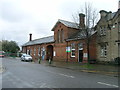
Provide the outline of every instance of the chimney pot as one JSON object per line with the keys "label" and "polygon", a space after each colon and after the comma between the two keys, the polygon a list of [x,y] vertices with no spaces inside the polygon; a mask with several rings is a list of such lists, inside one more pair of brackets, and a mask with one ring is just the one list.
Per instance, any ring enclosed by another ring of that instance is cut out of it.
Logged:
{"label": "chimney pot", "polygon": [[29,36],[30,34],[29,41],[32,41],[32,34],[30,32]]}

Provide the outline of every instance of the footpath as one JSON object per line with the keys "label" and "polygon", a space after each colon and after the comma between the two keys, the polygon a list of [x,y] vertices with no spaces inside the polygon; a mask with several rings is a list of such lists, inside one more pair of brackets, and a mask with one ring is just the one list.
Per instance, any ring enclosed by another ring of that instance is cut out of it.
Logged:
{"label": "footpath", "polygon": [[2,73],[4,69],[3,68],[1,64],[0,66],[0,75]]}
{"label": "footpath", "polygon": [[96,64],[87,64],[72,62],[62,62],[58,61],[60,62],[56,61],[58,62],[52,61],[50,64],[49,61],[44,61],[46,60],[42,61],[39,63],[47,66],[49,66],[56,67],[69,69],[81,71],[81,72],[94,73],[108,75],[116,77],[118,77],[120,73],[120,66],[116,65],[110,65]]}

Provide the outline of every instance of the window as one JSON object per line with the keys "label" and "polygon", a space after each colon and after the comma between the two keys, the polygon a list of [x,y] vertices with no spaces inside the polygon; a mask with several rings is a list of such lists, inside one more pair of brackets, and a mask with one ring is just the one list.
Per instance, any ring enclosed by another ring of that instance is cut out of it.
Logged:
{"label": "window", "polygon": [[36,55],[36,47],[34,47],[34,55]]}
{"label": "window", "polygon": [[42,56],[46,55],[45,48],[43,46],[41,49],[41,56]]}
{"label": "window", "polygon": [[120,21],[118,24],[118,29],[120,33]]}
{"label": "window", "polygon": [[71,46],[71,57],[75,57],[75,43],[72,43]]}
{"label": "window", "polygon": [[100,29],[100,35],[106,35],[106,27],[105,26],[101,26]]}
{"label": "window", "polygon": [[38,51],[38,56],[40,56],[40,51],[41,51],[39,46]]}
{"label": "window", "polygon": [[32,48],[31,50],[31,54],[29,55],[32,55]]}
{"label": "window", "polygon": [[29,56],[31,53],[30,49],[28,52]]}
{"label": "window", "polygon": [[78,49],[81,50],[83,50],[83,43],[79,43],[78,45]]}
{"label": "window", "polygon": [[103,30],[103,34],[106,35],[106,27],[104,25]]}
{"label": "window", "polygon": [[60,34],[58,34],[59,40],[59,44],[61,42],[61,38],[60,35],[61,37],[60,33],[60,29],[58,33]]}
{"label": "window", "polygon": [[27,54],[29,54],[29,50],[27,50]]}
{"label": "window", "polygon": [[61,33],[61,42],[64,42],[64,33],[62,28]]}
{"label": "window", "polygon": [[58,30],[57,39],[58,43],[60,43],[60,30]]}
{"label": "window", "polygon": [[108,46],[105,45],[101,46],[101,55],[102,57],[106,57],[107,55],[107,47]]}

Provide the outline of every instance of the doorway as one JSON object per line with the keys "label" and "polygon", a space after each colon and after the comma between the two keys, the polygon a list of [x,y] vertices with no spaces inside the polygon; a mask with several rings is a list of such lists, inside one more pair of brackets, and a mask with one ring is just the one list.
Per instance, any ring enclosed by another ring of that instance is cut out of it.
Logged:
{"label": "doorway", "polygon": [[79,50],[79,55],[78,53],[79,57],[78,59],[80,63],[81,62],[83,61],[83,50]]}
{"label": "doorway", "polygon": [[54,46],[51,45],[47,46],[47,59],[46,57],[47,60],[51,59],[52,61],[53,57],[53,47]]}

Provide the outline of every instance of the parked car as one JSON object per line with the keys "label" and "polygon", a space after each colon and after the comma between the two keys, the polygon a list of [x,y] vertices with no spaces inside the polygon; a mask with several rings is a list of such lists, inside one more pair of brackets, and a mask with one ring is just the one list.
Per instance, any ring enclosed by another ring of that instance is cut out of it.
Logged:
{"label": "parked car", "polygon": [[0,57],[2,57],[3,59],[5,52],[4,51],[0,51]]}
{"label": "parked car", "polygon": [[32,63],[32,57],[31,56],[27,54],[23,54],[21,57],[21,61],[31,61]]}

